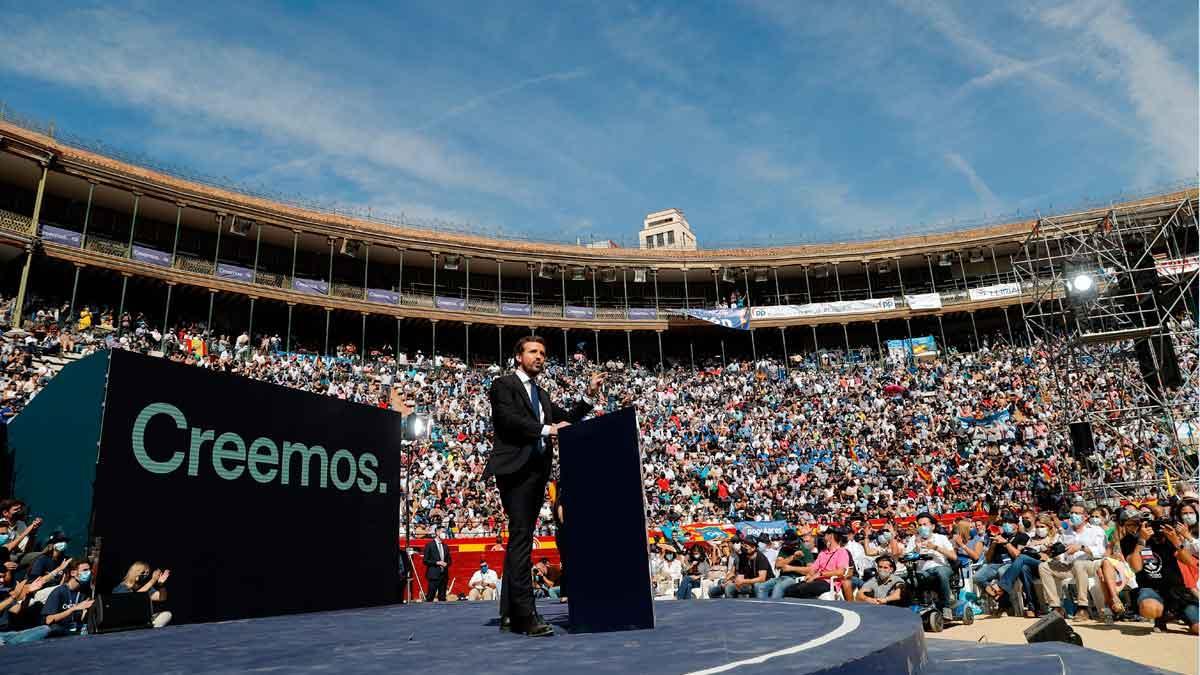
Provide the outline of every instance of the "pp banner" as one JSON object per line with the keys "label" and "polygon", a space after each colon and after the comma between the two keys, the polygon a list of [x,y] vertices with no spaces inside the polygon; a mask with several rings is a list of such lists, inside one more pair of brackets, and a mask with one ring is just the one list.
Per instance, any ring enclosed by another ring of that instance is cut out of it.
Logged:
{"label": "pp banner", "polygon": [[845,314],[869,313],[896,309],[896,303],[894,298],[878,298],[849,301],[838,301],[800,305],[789,305],[757,306],[753,308],[753,317],[766,319]]}
{"label": "pp banner", "polygon": [[942,303],[940,293],[933,293],[913,294],[904,296],[905,301],[910,309],[918,310],[931,309],[939,309],[943,307]]}
{"label": "pp banner", "polygon": [[[103,540],[100,590],[112,589],[134,561],[145,560],[153,568],[171,569],[170,606],[179,622],[213,621],[365,606],[395,601],[398,556],[401,425],[395,412],[117,350],[111,356],[96,477],[92,535]],[[318,580],[328,572],[329,584]]]}
{"label": "pp banner", "polygon": [[713,310],[687,309],[682,312],[688,316],[706,321],[727,328],[745,330],[749,330],[749,309],[717,309]]}
{"label": "pp banner", "polygon": [[977,301],[1018,296],[1021,294],[1021,288],[1019,283],[1004,283],[975,288],[968,289],[968,293],[970,300]]}
{"label": "pp banner", "polygon": [[761,534],[772,536],[782,536],[788,528],[788,523],[782,519],[775,521],[744,521],[735,523],[736,530],[744,536],[749,537],[756,537]]}

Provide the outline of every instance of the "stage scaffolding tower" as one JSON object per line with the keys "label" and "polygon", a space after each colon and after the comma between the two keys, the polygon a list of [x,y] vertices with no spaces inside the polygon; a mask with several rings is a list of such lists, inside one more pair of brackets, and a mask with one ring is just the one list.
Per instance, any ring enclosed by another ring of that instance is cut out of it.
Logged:
{"label": "stage scaffolding tower", "polygon": [[1021,307],[1029,339],[1040,340],[1049,358],[1059,400],[1071,400],[1049,424],[1074,454],[1070,424],[1088,422],[1095,441],[1095,450],[1075,459],[1082,490],[1094,499],[1108,501],[1166,493],[1196,486],[1198,412],[1197,295],[1200,288],[1196,191],[1189,191],[1186,197],[1057,218],[1040,218],[1013,260],[1015,273],[1028,299]]}

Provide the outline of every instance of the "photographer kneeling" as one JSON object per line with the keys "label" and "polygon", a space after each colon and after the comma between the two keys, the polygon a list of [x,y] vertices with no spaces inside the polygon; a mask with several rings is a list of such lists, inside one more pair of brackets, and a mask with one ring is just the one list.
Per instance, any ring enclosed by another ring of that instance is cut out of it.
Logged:
{"label": "photographer kneeling", "polygon": [[1138,534],[1138,542],[1127,560],[1135,573],[1138,585],[1137,594],[1137,607],[1140,615],[1153,621],[1156,629],[1166,631],[1168,614],[1185,620],[1192,635],[1200,634],[1200,617],[1195,594],[1185,585],[1180,566],[1195,564],[1195,560],[1187,550],[1181,546],[1179,534],[1169,521],[1164,520],[1142,521]]}

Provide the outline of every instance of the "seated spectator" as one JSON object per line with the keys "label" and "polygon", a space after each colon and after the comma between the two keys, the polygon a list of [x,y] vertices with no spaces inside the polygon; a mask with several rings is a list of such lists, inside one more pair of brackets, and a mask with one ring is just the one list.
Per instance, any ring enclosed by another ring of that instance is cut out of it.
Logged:
{"label": "seated spectator", "polygon": [[1135,572],[1138,586],[1137,597],[1138,612],[1143,617],[1154,622],[1156,629],[1166,632],[1169,617],[1173,616],[1186,622],[1192,635],[1200,634],[1200,613],[1195,592],[1186,586],[1181,571],[1181,565],[1195,565],[1195,560],[1187,550],[1182,547],[1183,542],[1170,521],[1158,520],[1141,522],[1137,544],[1129,558],[1130,565]]}
{"label": "seated spectator", "polygon": [[70,540],[62,531],[56,531],[49,538],[40,556],[35,559],[31,565],[28,574],[29,578],[36,578],[52,573],[51,583],[55,584],[60,583],[61,575],[67,561],[65,550]]}
{"label": "seated spectator", "polygon": [[757,547],[754,541],[738,537],[735,541],[735,549],[738,553],[736,570],[731,579],[722,586],[714,586],[710,591],[710,598],[735,598],[740,596],[753,597],[754,593],[754,585],[765,581],[772,577],[772,571],[765,555]]}
{"label": "seated spectator", "polygon": [[876,558],[875,563],[876,574],[859,588],[855,596],[856,601],[879,605],[883,604],[901,607],[908,607],[904,580],[895,574],[895,561],[889,556],[884,555]]}
{"label": "seated spectator", "polygon": [[799,582],[802,568],[811,563],[812,559],[794,530],[788,529],[784,536],[783,544],[776,559],[774,564],[776,576],[755,585],[755,597],[759,599],[782,599],[787,588]]}
{"label": "seated spectator", "polygon": [[957,562],[957,554],[947,536],[934,532],[935,522],[931,514],[923,512],[916,517],[917,530],[915,535],[908,539],[903,548],[903,554],[919,554],[922,558],[916,562],[917,570],[916,576],[920,587],[934,586],[938,592],[936,604],[937,609],[944,610],[954,602],[950,585],[951,575],[955,573],[950,564]]}
{"label": "seated spectator", "polygon": [[[1037,617],[1039,604],[1033,585],[1034,575],[1042,563],[1051,559],[1050,550],[1057,541],[1059,529],[1053,516],[1044,514],[1036,520],[1032,538],[1016,529],[1015,518],[1008,516],[1003,524],[1001,533],[993,537],[993,551],[991,561],[1000,560],[999,577],[992,576],[984,590],[997,601],[1006,593],[1011,599],[1017,579],[1022,580],[1022,590],[1025,600],[1025,618]],[[980,583],[982,571],[976,575],[976,584]]]}
{"label": "seated spectator", "polygon": [[499,581],[496,572],[490,569],[486,560],[481,560],[479,569],[474,573],[469,581],[469,587],[468,600],[474,601],[483,600],[487,601],[494,600]]}
{"label": "seated spectator", "polygon": [[[170,575],[170,570],[155,570],[151,572],[148,564],[138,561],[131,565],[121,583],[113,589],[113,594],[130,593],[149,593],[152,604],[164,603],[167,598],[166,583]],[[152,615],[152,623],[155,628],[161,628],[167,626],[172,618],[172,613],[168,611],[155,611]]]}
{"label": "seated spectator", "polygon": [[1088,579],[1096,577],[1107,550],[1105,533],[1103,529],[1087,522],[1087,512],[1081,503],[1072,504],[1069,514],[1069,527],[1062,535],[1059,542],[1065,547],[1064,551],[1053,559],[1039,565],[1039,574],[1049,609],[1065,615],[1060,599],[1060,583],[1066,579],[1074,579],[1076,588],[1076,611],[1073,618],[1080,619],[1087,617],[1089,604],[1088,595]]}
{"label": "seated spectator", "polygon": [[503,537],[501,534],[497,534],[495,543],[489,548],[489,551],[494,552],[501,552],[505,551],[505,545],[504,547]]}
{"label": "seated spectator", "polygon": [[46,576],[18,582],[11,590],[6,588],[0,589],[0,646],[11,646],[41,640],[49,636],[51,628],[45,624],[22,630],[13,630],[9,619],[20,615],[28,609],[30,601],[35,593],[49,581]]}
{"label": "seated spectator", "polygon": [[71,635],[86,634],[85,612],[94,604],[90,583],[92,574],[90,563],[86,560],[78,560],[67,567],[67,581],[58,586],[49,594],[42,608],[43,623],[50,629],[49,635],[53,637]]}
{"label": "seated spectator", "polygon": [[677,585],[681,583],[682,571],[682,563],[677,557],[674,549],[668,549],[663,554],[663,559],[658,569],[658,575],[654,578],[655,594],[659,596],[668,596],[677,592]]}
{"label": "seated spectator", "polygon": [[829,527],[824,532],[824,549],[817,556],[812,565],[800,568],[797,572],[804,577],[804,581],[788,586],[783,593],[785,597],[800,598],[815,598],[832,590],[835,583],[852,570],[852,561],[848,550],[843,547],[847,539],[845,530]]}
{"label": "seated spectator", "polygon": [[689,549],[686,557],[682,564],[680,582],[676,595],[676,599],[687,600],[692,599],[692,590],[701,586],[701,581],[708,576],[711,566],[705,554],[705,544],[696,544]]}

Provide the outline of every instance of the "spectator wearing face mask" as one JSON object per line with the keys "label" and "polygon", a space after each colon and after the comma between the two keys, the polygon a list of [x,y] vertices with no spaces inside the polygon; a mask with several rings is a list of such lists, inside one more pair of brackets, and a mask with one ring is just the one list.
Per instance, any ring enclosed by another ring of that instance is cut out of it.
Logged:
{"label": "spectator wearing face mask", "polygon": [[[15,556],[21,555],[28,544],[31,535],[35,533],[42,523],[42,518],[36,518],[26,526],[23,521],[16,521],[5,518],[0,520],[0,545]],[[19,507],[16,512],[20,514]]]}
{"label": "spectator wearing face mask", "polygon": [[498,577],[495,571],[490,569],[486,560],[481,560],[479,569],[474,573],[469,581],[469,587],[468,600],[475,601],[481,600],[490,601],[495,599],[495,593],[498,586]]}
{"label": "spectator wearing face mask", "polygon": [[655,579],[656,595],[663,596],[669,596],[677,592],[678,586],[681,582],[682,572],[682,564],[673,548],[665,551],[662,555],[662,561],[658,568],[658,573]]}
{"label": "spectator wearing face mask", "polygon": [[36,592],[49,582],[48,577],[31,578],[18,583],[11,589],[6,588],[0,589],[0,647],[9,646],[42,640],[49,636],[51,629],[46,625],[39,625],[23,630],[13,628],[12,620],[28,613],[29,604]]}
{"label": "spectator wearing face mask", "polygon": [[[138,560],[131,565],[121,583],[113,589],[113,594],[132,593],[149,593],[152,604],[160,604],[166,602],[167,598],[166,583],[170,576],[170,571],[156,569],[151,572],[148,564]],[[157,611],[152,614],[152,623],[155,628],[161,628],[167,626],[172,619],[172,613],[168,611]]]}
{"label": "spectator wearing face mask", "polygon": [[783,543],[774,563],[775,571],[775,577],[755,585],[755,597],[759,599],[782,599],[787,588],[799,582],[802,567],[812,563],[811,553],[805,558],[807,551],[794,530],[790,529],[785,532]]}
{"label": "spectator wearing face mask", "polygon": [[78,560],[68,566],[66,582],[52,590],[44,603],[42,610],[43,621],[50,629],[50,636],[62,636],[76,634],[86,634],[86,626],[85,619],[87,610],[93,605],[91,582],[92,572],[90,563],[86,560]]}
{"label": "spectator wearing face mask", "polygon": [[889,556],[879,556],[875,561],[875,575],[865,583],[855,594],[855,601],[879,605],[889,605],[901,607],[907,607],[909,601],[905,598],[906,590],[905,583],[900,576],[895,574],[896,565],[894,560]]}
{"label": "spectator wearing face mask", "polygon": [[852,569],[852,561],[848,550],[844,548],[846,531],[831,527],[824,530],[824,549],[817,556],[813,564],[804,568],[800,571],[805,581],[788,586],[784,592],[784,597],[807,598],[815,598],[832,590],[834,585]]}
{"label": "spectator wearing face mask", "polygon": [[714,586],[710,592],[710,597],[715,598],[723,597],[732,599],[740,596],[753,597],[754,593],[754,584],[763,582],[773,577],[773,573],[765,555],[757,549],[756,543],[751,540],[739,538],[735,542],[735,548],[738,552],[736,570],[731,579],[722,586]]}
{"label": "spectator wearing face mask", "polygon": [[70,539],[61,531],[56,531],[49,538],[41,554],[31,563],[28,577],[35,578],[54,572],[54,576],[50,579],[54,583],[58,583],[63,569],[57,569],[67,560],[65,552]]}
{"label": "spectator wearing face mask", "polygon": [[1049,608],[1066,616],[1060,601],[1060,584],[1062,580],[1074,578],[1076,589],[1076,611],[1073,618],[1080,619],[1087,617],[1089,604],[1088,595],[1088,580],[1095,577],[1107,551],[1104,529],[1088,522],[1086,512],[1082,504],[1072,504],[1068,517],[1069,526],[1060,537],[1060,541],[1065,547],[1063,553],[1039,566],[1039,574]]}
{"label": "spectator wearing face mask", "polygon": [[702,580],[708,576],[711,566],[705,554],[704,544],[698,544],[690,547],[682,564],[681,578],[676,595],[676,599],[687,600],[692,599],[692,590],[701,586]]}
{"label": "spectator wearing face mask", "polygon": [[1183,500],[1177,508],[1176,521],[1178,525],[1177,529],[1184,543],[1184,547],[1195,557],[1200,556],[1200,527],[1198,527],[1198,509],[1196,500]]}
{"label": "spectator wearing face mask", "polygon": [[424,561],[426,568],[427,587],[425,601],[430,602],[437,600],[445,602],[448,579],[448,571],[452,560],[450,547],[443,542],[443,531],[441,527],[434,527],[433,540],[427,543],[424,549]]}
{"label": "spectator wearing face mask", "polygon": [[916,519],[917,531],[903,546],[902,553],[923,555],[923,559],[916,561],[918,583],[922,585],[934,585],[938,588],[937,609],[942,610],[953,602],[950,584],[951,575],[955,573],[950,565],[957,562],[957,554],[947,536],[934,532],[935,522],[931,514],[926,512],[918,515]]}

